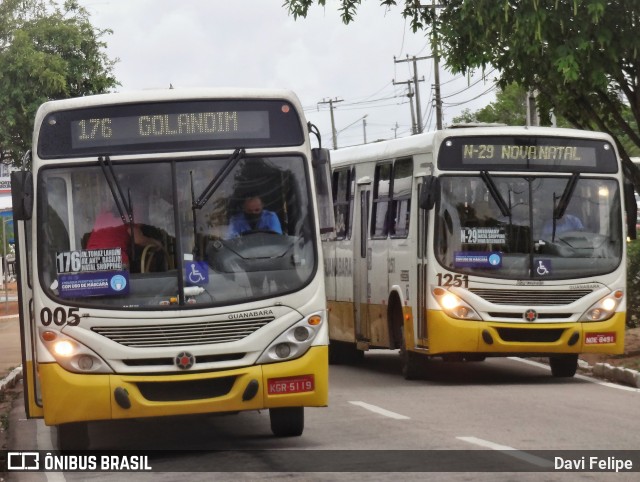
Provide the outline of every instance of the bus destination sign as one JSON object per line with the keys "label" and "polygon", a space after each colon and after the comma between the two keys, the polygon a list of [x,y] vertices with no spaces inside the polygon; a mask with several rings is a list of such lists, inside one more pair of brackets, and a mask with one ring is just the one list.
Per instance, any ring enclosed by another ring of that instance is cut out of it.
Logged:
{"label": "bus destination sign", "polygon": [[517,145],[495,144],[465,144],[462,144],[463,153],[462,154],[463,160],[470,161],[478,160],[485,163],[487,160],[496,161],[507,161],[511,162],[515,161],[532,160],[557,161],[571,161],[582,162],[587,161],[595,163],[595,153],[593,148],[582,147],[567,145]]}
{"label": "bus destination sign", "polygon": [[613,173],[617,172],[617,163],[615,151],[612,145],[605,140],[548,136],[516,136],[512,135],[496,136],[482,136],[452,136],[445,139],[438,153],[438,168],[445,170],[469,170],[473,171],[492,170],[536,170],[548,172],[590,172]]}
{"label": "bus destination sign", "polygon": [[238,148],[300,146],[305,140],[303,126],[294,106],[285,99],[253,99],[214,99],[108,104],[82,108],[50,111],[43,119],[39,129],[36,153],[42,159],[92,156],[231,149]]}
{"label": "bus destination sign", "polygon": [[211,139],[266,139],[270,137],[268,111],[210,111],[208,112],[188,112],[118,117],[96,117],[79,119],[71,122],[72,148],[107,146],[114,143],[123,144],[142,144],[155,142],[193,141]]}

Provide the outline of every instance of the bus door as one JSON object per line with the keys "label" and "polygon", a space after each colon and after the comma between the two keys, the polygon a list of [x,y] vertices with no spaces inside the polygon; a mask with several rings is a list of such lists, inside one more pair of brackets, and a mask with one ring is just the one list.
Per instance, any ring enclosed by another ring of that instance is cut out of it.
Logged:
{"label": "bus door", "polygon": [[32,173],[23,171],[16,171],[11,173],[12,199],[16,256],[16,271],[18,286],[18,294],[23,380],[23,390],[26,414],[28,418],[40,418],[44,416],[39,380],[37,373],[37,360],[36,345],[37,329],[34,314],[32,285],[34,281],[32,277],[31,252],[34,248],[31,233],[32,222],[31,218],[33,203],[33,188]]}
{"label": "bus door", "polygon": [[[415,246],[416,250],[416,265],[417,295],[416,312],[414,316],[414,322],[417,326],[415,332],[415,341],[416,345],[427,346],[427,307],[426,303],[428,291],[427,263],[428,215],[428,210],[422,207],[422,199],[419,198],[418,203],[419,208],[417,211],[417,241]],[[416,191],[420,197],[426,194],[421,190],[425,182],[425,178],[418,178]]]}
{"label": "bus door", "polygon": [[367,349],[370,340],[369,313],[368,305],[370,298],[369,272],[371,268],[371,249],[368,238],[368,227],[370,214],[371,180],[368,176],[357,181],[356,196],[356,203],[358,204],[354,221],[353,280],[355,331],[356,342],[362,348]]}

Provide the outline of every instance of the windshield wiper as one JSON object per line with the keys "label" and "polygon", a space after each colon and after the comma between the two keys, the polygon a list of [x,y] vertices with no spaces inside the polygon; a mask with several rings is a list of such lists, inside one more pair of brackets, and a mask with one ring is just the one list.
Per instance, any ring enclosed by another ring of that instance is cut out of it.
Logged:
{"label": "windshield wiper", "polygon": [[571,177],[567,183],[563,192],[560,198],[557,206],[555,206],[553,216],[554,220],[561,219],[564,215],[571,199],[580,175],[581,174],[577,173],[573,173]]}
{"label": "windshield wiper", "polygon": [[556,197],[554,192],[554,207],[552,225],[552,243],[555,239],[557,220],[561,219],[565,214],[572,197],[580,175],[578,172],[574,172],[567,183],[563,192],[559,199],[558,204],[555,206]]}
{"label": "windshield wiper", "polygon": [[487,188],[492,197],[496,203],[501,212],[504,217],[511,217],[511,212],[509,207],[501,194],[497,188],[492,178],[487,171],[481,171],[480,176]]}
{"label": "windshield wiper", "polygon": [[245,154],[245,148],[237,148],[227,160],[222,168],[203,191],[197,199],[193,199],[194,192],[192,188],[192,209],[202,209],[222,182],[240,160],[244,158]]}
{"label": "windshield wiper", "polygon": [[134,222],[133,211],[130,194],[128,190],[128,200],[125,196],[122,187],[115,174],[114,168],[109,156],[99,156],[98,161],[119,213],[124,224],[129,226],[131,247],[130,248],[131,255],[130,257],[132,263],[135,259]]}
{"label": "windshield wiper", "polygon": [[196,210],[202,209],[227,176],[235,167],[238,162],[244,158],[246,152],[244,148],[237,148],[226,161],[224,165],[202,192],[197,199],[195,197],[193,175],[193,171],[190,171],[191,183],[192,208],[193,214],[193,226],[194,244],[193,253],[196,259],[199,259],[199,252],[197,240],[197,227]]}

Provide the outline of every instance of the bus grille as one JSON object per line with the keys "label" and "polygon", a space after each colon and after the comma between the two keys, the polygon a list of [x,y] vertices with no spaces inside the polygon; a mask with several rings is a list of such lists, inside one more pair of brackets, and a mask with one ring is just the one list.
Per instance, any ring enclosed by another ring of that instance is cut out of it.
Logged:
{"label": "bus grille", "polygon": [[527,306],[538,305],[564,305],[572,303],[593,292],[590,290],[526,290],[521,291],[517,290],[509,290],[481,289],[475,288],[468,290],[489,302],[501,305],[523,305]]}
{"label": "bus grille", "polygon": [[234,342],[245,338],[274,320],[274,316],[250,319],[177,324],[165,325],[143,326],[97,327],[92,327],[93,331],[117,343],[130,347],[152,347],[201,345]]}

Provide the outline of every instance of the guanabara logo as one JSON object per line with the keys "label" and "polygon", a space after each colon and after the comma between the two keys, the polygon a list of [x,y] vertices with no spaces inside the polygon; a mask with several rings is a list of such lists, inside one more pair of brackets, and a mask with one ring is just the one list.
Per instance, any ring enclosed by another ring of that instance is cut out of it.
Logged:
{"label": "guanabara logo", "polygon": [[526,321],[531,322],[535,321],[538,317],[538,315],[536,311],[532,309],[528,309],[524,314],[524,317]]}
{"label": "guanabara logo", "polygon": [[192,367],[195,363],[195,357],[190,353],[185,351],[178,354],[175,359],[176,364],[179,368],[184,369],[188,369]]}

